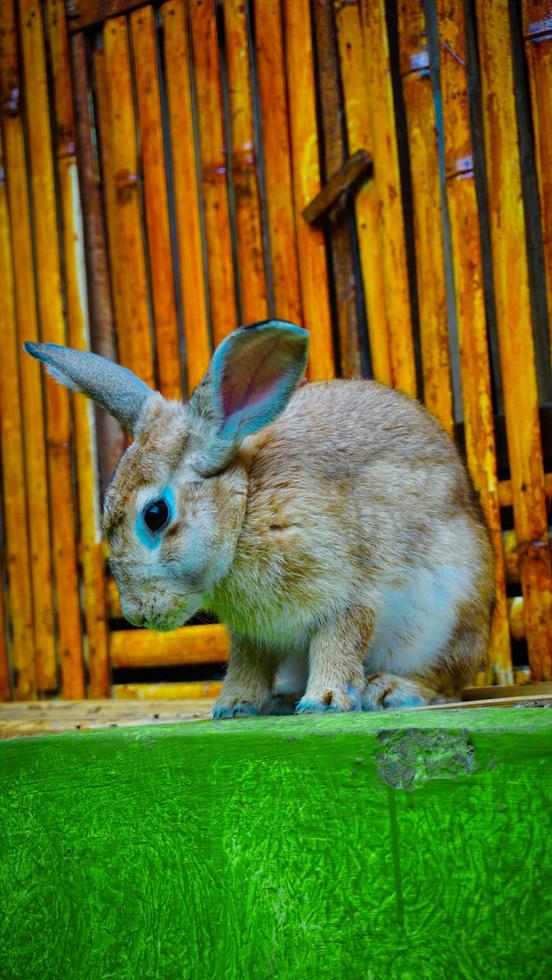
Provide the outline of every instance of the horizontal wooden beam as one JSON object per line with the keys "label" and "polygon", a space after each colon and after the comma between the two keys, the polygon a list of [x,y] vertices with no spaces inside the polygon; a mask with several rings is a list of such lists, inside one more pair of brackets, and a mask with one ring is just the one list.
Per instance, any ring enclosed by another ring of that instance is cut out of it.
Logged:
{"label": "horizontal wooden beam", "polygon": [[343,165],[332,175],[324,186],[303,211],[303,216],[309,224],[315,224],[324,218],[335,206],[343,195],[350,191],[355,184],[372,170],[372,158],[365,149],[359,149],[345,161]]}
{"label": "horizontal wooden beam", "polygon": [[203,663],[222,663],[227,661],[229,653],[229,642],[226,628],[218,624],[207,625],[185,626],[180,629],[163,633],[146,630],[118,630],[111,633],[110,640],[111,663],[114,668],[128,668],[170,666]]}
{"label": "horizontal wooden beam", "polygon": [[66,0],[66,13],[69,31],[75,33],[97,24],[102,24],[107,18],[129,13],[133,10],[146,5],[147,0]]}

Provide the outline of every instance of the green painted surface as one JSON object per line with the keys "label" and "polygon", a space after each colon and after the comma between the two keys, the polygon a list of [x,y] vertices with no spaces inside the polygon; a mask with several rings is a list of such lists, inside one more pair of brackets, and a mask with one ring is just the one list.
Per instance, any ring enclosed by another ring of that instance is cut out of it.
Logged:
{"label": "green painted surface", "polygon": [[0,977],[32,980],[179,978],[360,978],[414,980],[421,978],[547,978],[552,976],[552,861],[550,849],[552,801],[552,710],[491,710],[244,720],[41,737],[0,743]]}

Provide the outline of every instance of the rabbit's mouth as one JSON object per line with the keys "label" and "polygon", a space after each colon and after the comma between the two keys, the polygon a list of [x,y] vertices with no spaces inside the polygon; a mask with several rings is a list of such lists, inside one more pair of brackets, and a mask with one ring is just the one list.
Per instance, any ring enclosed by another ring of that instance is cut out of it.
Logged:
{"label": "rabbit's mouth", "polygon": [[122,601],[122,610],[125,617],[133,626],[143,627],[160,632],[167,632],[183,626],[199,609],[202,598],[198,595],[188,595],[184,601],[163,611],[158,611],[151,608],[137,608],[133,605],[129,609],[129,604]]}

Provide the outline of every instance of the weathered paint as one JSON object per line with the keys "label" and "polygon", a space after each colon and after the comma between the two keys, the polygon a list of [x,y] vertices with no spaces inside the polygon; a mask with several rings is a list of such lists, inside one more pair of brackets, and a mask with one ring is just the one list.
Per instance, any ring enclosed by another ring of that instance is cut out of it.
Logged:
{"label": "weathered paint", "polygon": [[552,970],[549,842],[551,797],[552,714],[545,709],[389,714],[385,715],[202,722],[0,742],[0,975],[13,978],[106,977],[129,980],[139,977],[210,978],[391,978],[546,978]]}

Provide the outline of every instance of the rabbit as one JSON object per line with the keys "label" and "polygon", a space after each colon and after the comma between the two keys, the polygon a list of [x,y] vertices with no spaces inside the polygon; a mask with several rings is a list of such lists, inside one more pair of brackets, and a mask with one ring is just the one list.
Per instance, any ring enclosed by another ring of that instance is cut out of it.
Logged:
{"label": "rabbit", "polygon": [[278,668],[289,656],[304,664],[306,686],[296,705],[296,713],[383,710],[455,700],[484,661],[494,598],[493,552],[476,497],[456,447],[438,423],[415,399],[372,380],[332,380],[304,384],[309,332],[285,321],[271,320],[235,329],[217,348],[204,378],[187,403],[166,400],[126,369],[96,355],[51,344],[29,343],[24,346],[63,384],[92,398],[114,415],[133,437],[106,492],[103,521],[123,613],[130,623],[162,631],[180,627],[201,609],[216,615],[230,629],[231,654],[222,691],[213,709],[213,718],[248,716],[269,711]]}

